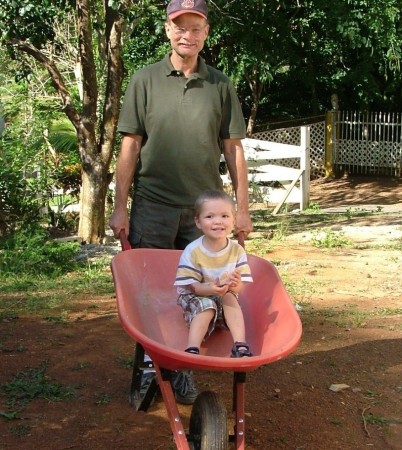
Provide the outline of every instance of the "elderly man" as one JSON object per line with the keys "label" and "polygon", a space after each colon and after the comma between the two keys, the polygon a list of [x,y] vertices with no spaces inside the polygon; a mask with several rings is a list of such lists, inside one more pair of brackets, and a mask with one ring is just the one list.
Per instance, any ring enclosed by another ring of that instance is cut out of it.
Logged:
{"label": "elderly man", "polygon": [[[121,230],[125,230],[134,249],[142,247],[173,249],[184,249],[188,243],[199,237],[200,233],[194,222],[194,201],[205,190],[222,189],[219,165],[222,151],[227,164],[237,201],[237,215],[235,232],[249,233],[252,229],[248,206],[248,175],[241,141],[245,136],[245,125],[240,103],[232,83],[226,75],[210,66],[199,56],[209,32],[207,5],[204,0],[173,0],[168,3],[165,30],[172,49],[163,60],[141,69],[132,76],[126,91],[119,120],[118,130],[123,136],[116,169],[115,209],[110,219],[110,225],[117,238]],[[193,403],[198,393],[190,372],[178,372],[172,382],[177,401],[187,404]],[[133,201],[129,220],[127,209],[128,195],[134,179]]]}

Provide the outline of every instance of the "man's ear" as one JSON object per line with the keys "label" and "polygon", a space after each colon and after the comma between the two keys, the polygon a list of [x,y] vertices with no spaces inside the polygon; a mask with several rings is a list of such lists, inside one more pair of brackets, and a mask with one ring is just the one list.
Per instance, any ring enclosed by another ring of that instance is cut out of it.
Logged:
{"label": "man's ear", "polygon": [[164,25],[165,29],[166,36],[170,39],[171,28],[170,25],[168,21],[166,21]]}

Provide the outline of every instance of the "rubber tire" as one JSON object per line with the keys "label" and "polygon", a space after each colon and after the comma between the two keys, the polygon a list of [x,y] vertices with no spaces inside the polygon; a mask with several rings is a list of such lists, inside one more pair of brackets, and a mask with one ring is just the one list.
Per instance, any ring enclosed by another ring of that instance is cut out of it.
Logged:
{"label": "rubber tire", "polygon": [[193,450],[227,450],[229,445],[228,429],[227,416],[227,412],[225,407],[217,395],[217,394],[211,391],[203,391],[196,399],[191,412],[189,428],[189,441]]}

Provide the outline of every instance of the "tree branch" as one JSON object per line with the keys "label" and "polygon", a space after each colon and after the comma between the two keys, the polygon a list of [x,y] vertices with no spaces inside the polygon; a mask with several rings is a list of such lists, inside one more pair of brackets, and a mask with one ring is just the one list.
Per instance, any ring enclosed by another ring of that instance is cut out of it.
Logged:
{"label": "tree branch", "polygon": [[10,44],[19,50],[31,56],[41,64],[46,69],[50,76],[54,87],[61,99],[63,109],[70,120],[76,129],[80,128],[81,121],[81,117],[77,110],[74,106],[71,99],[70,94],[65,84],[62,76],[55,64],[38,49],[38,48],[26,41],[22,41],[17,39],[10,39]]}
{"label": "tree branch", "polygon": [[79,0],[77,3],[77,15],[78,19],[77,23],[79,36],[79,54],[82,67],[83,83],[83,120],[90,126],[97,123],[97,116],[96,112],[98,92],[96,73],[96,69],[94,59],[92,39],[92,29],[90,5],[89,0]]}

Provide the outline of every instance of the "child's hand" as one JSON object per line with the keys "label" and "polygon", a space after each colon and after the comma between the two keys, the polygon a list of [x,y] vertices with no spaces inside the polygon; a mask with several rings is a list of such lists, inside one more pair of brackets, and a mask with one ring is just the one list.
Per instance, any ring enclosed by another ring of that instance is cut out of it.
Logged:
{"label": "child's hand", "polygon": [[237,293],[240,292],[243,286],[243,283],[241,279],[241,275],[239,271],[237,269],[230,274],[229,283],[229,290],[231,290]]}
{"label": "child's hand", "polygon": [[195,283],[189,288],[197,295],[203,295],[208,296],[213,295],[218,296],[222,296],[228,291],[229,287],[227,284],[221,286],[217,278],[214,282],[200,283]]}
{"label": "child's hand", "polygon": [[218,277],[213,283],[210,283],[211,289],[213,293],[211,294],[214,295],[218,296],[222,296],[228,291],[229,287],[228,284],[223,284],[222,286]]}

